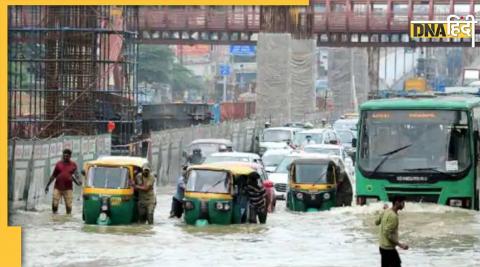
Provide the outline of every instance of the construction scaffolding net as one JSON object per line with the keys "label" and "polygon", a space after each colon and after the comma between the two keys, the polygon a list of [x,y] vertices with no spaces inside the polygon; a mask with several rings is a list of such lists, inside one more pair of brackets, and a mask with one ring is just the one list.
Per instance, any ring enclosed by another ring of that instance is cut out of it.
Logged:
{"label": "construction scaffolding net", "polygon": [[127,143],[138,132],[136,120],[137,116],[137,83],[136,79],[137,53],[138,7],[92,6],[10,6],[9,11],[8,24],[9,30],[8,45],[9,138],[40,138],[55,137],[62,134],[93,135],[106,133],[108,121],[114,121],[117,125],[112,136],[112,143]]}

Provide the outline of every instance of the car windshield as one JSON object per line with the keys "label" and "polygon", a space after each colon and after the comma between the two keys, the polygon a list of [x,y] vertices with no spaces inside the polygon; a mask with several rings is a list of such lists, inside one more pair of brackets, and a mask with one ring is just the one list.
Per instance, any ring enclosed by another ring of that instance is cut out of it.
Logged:
{"label": "car windshield", "polygon": [[110,188],[114,189],[127,188],[128,186],[129,171],[128,168],[122,167],[91,167],[88,171],[88,186],[98,188]]}
{"label": "car windshield", "polygon": [[265,166],[278,166],[282,160],[286,157],[286,155],[278,154],[272,154],[268,155],[264,155],[262,158],[262,160]]}
{"label": "car windshield", "polygon": [[275,173],[288,173],[288,166],[292,163],[295,158],[298,158],[298,156],[287,156],[282,160],[275,171]]}
{"label": "car windshield", "polygon": [[192,154],[194,149],[200,149],[203,157],[209,156],[210,155],[219,151],[219,147],[220,145],[216,143],[199,143],[191,145],[190,150],[190,154]]}
{"label": "car windshield", "polygon": [[352,143],[352,139],[355,138],[353,134],[353,132],[349,131],[337,131],[337,133],[340,139],[342,144],[350,144]]}
{"label": "car windshield", "polygon": [[291,131],[287,130],[265,130],[263,133],[263,141],[266,142],[284,142],[291,139]]}
{"label": "car windshield", "polygon": [[235,162],[250,162],[250,160],[248,157],[236,156],[208,156],[203,163],[207,163],[224,162],[230,162],[228,161]]}
{"label": "car windshield", "polygon": [[339,131],[342,130],[355,130],[357,127],[357,123],[358,121],[353,119],[350,119],[346,120],[337,120],[334,124],[333,126],[335,130]]}
{"label": "car windshield", "polygon": [[318,184],[333,183],[332,178],[327,176],[328,165],[324,164],[302,163],[295,165],[295,180],[297,183]]}
{"label": "car windshield", "polygon": [[467,113],[463,111],[433,110],[381,110],[379,111],[367,111],[362,114],[361,140],[359,144],[359,165],[363,170],[376,173],[406,173],[423,169],[434,169],[442,172],[457,173],[465,170],[471,165],[469,134]]}
{"label": "car windshield", "polygon": [[327,155],[341,156],[340,149],[334,148],[313,147],[306,147],[304,150],[305,152],[310,153],[329,154]]}
{"label": "car windshield", "polygon": [[191,170],[188,176],[187,180],[186,191],[200,192],[217,193],[229,193],[229,181],[227,172],[223,171],[199,170]]}
{"label": "car windshield", "polygon": [[294,142],[292,142],[296,145],[300,145],[308,143],[307,142],[307,136],[310,136],[310,144],[321,144],[322,142],[322,138],[323,134],[321,133],[308,133],[300,132],[295,135]]}

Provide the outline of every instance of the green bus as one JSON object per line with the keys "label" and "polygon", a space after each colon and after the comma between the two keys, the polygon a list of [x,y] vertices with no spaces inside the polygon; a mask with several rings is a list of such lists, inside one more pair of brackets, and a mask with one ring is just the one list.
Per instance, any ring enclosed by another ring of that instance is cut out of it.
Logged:
{"label": "green bus", "polygon": [[357,147],[355,168],[357,204],[361,205],[378,201],[388,201],[398,194],[406,197],[407,201],[426,202],[478,210],[479,204],[480,169],[479,158],[480,153],[479,132],[480,110],[480,98],[470,95],[432,96],[426,97],[411,97],[374,100],[366,102],[360,107],[360,118],[358,130],[358,139],[353,142]]}

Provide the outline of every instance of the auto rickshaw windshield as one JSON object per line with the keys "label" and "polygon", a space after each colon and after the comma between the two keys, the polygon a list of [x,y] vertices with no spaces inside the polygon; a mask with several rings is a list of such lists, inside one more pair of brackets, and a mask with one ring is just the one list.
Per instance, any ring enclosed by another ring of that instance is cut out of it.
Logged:
{"label": "auto rickshaw windshield", "polygon": [[88,183],[87,183],[89,187],[102,188],[110,188],[114,189],[127,188],[128,186],[129,171],[128,168],[122,167],[105,167],[93,167],[89,168],[88,173]]}
{"label": "auto rickshaw windshield", "polygon": [[328,177],[327,173],[328,165],[318,164],[307,164],[304,163],[295,165],[295,183],[314,184],[320,184],[333,183],[333,177]]}
{"label": "auto rickshaw windshield", "polygon": [[228,173],[224,171],[200,170],[191,170],[188,176],[188,179],[186,187],[186,191],[196,192],[211,193],[229,193],[229,188]]}

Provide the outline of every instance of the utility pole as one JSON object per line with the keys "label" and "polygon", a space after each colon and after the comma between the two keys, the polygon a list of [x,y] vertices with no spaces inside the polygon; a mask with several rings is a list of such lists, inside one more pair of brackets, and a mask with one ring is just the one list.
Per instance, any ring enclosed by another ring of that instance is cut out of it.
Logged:
{"label": "utility pole", "polygon": [[353,48],[350,48],[350,64],[351,82],[351,91],[352,95],[353,105],[354,112],[357,112],[358,108],[357,98],[356,93],[355,79],[354,66],[354,57]]}
{"label": "utility pole", "polygon": [[223,102],[226,102],[227,100],[227,76],[225,75],[223,75]]}

